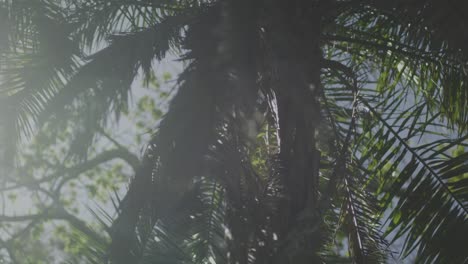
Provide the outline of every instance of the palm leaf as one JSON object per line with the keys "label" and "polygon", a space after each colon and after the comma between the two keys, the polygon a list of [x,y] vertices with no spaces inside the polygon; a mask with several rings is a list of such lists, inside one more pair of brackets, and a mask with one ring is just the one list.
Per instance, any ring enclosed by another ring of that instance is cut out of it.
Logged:
{"label": "palm leaf", "polygon": [[[467,118],[466,106],[468,101],[466,92],[465,81],[466,75],[464,70],[466,58],[458,51],[457,44],[451,45],[435,32],[439,33],[438,28],[433,29],[424,22],[424,15],[414,19],[407,19],[397,11],[389,12],[369,6],[365,6],[352,9],[345,13],[338,19],[339,27],[331,34],[326,34],[325,39],[334,42],[341,49],[346,50],[357,60],[372,64],[374,69],[380,69],[381,81],[389,80],[401,73],[403,68],[408,81],[413,83],[408,87],[417,88],[428,104],[434,107],[441,107],[441,112],[454,124],[461,130],[465,129]],[[419,12],[433,12],[422,8]],[[380,86],[389,88],[388,84]],[[431,22],[432,27],[438,24]],[[452,38],[450,43],[454,42]]]}

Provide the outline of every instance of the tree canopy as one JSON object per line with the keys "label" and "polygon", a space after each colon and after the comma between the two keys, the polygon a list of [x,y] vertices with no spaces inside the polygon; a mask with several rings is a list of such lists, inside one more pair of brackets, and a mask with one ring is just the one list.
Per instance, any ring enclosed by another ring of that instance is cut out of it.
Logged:
{"label": "tree canopy", "polygon": [[[140,76],[148,83],[154,80],[157,63],[170,54],[184,63],[184,71],[179,75],[169,108],[161,120],[151,124],[151,135],[125,196],[118,201],[117,212],[110,224],[102,221],[109,238],[99,240],[82,233],[90,242],[86,255],[90,263],[376,263],[414,256],[416,263],[465,263],[468,259],[468,169],[467,158],[468,104],[467,69],[468,20],[462,11],[468,7],[464,0],[417,0],[406,1],[364,0],[133,0],[0,0],[0,86],[2,117],[8,153],[18,153],[22,142],[45,126],[69,123],[66,158],[79,163],[89,161],[97,136],[105,125],[127,112],[132,84]],[[5,164],[15,164],[14,155],[8,155]]]}
{"label": "tree canopy", "polygon": [[49,123],[37,131],[32,139],[23,143],[18,151],[17,164],[14,168],[2,171],[0,194],[1,207],[0,212],[0,263],[29,264],[74,263],[87,263],[85,255],[89,241],[107,241],[107,235],[100,223],[105,216],[114,214],[113,202],[126,191],[125,187],[130,177],[140,166],[139,154],[144,141],[148,139],[152,124],[159,121],[166,106],[167,91],[171,85],[165,82],[171,76],[164,73],[161,78],[154,78],[146,89],[136,88],[134,101],[130,106],[128,112],[124,113],[120,124],[111,123],[108,127],[101,127],[96,136],[96,142],[90,149],[86,160],[73,160],[67,155],[75,120],[80,117],[71,113],[63,124]]}

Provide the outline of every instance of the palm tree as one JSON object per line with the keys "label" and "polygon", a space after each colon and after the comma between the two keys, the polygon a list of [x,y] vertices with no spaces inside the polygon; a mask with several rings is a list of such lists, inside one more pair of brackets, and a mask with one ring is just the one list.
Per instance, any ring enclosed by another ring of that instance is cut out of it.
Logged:
{"label": "palm tree", "polygon": [[[466,65],[468,56],[463,1],[314,0],[270,1],[234,0],[195,1],[185,0],[114,0],[36,1],[3,0],[1,9],[5,17],[8,42],[2,52],[2,93],[9,98],[7,105],[17,129],[26,135],[45,122],[61,122],[66,111],[78,111],[84,120],[77,122],[70,157],[84,159],[98,126],[126,109],[131,83],[140,72],[150,81],[154,62],[173,52],[188,65],[178,79],[177,92],[163,121],[156,126],[142,163],[119,206],[119,214],[108,229],[111,240],[109,245],[92,245],[89,261],[119,263],[332,263],[382,263],[395,255],[393,244],[401,242],[400,252],[403,258],[415,252],[418,263],[462,263],[467,261],[468,208],[467,159],[468,98]],[[339,251],[338,241],[343,241],[349,256]]]}

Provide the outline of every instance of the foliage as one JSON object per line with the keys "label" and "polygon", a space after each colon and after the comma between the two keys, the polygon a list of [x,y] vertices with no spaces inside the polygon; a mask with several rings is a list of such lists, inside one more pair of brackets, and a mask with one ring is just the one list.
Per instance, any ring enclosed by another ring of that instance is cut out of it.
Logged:
{"label": "foliage", "polygon": [[[2,204],[1,225],[2,247],[8,251],[2,253],[2,260],[7,263],[61,263],[65,260],[75,263],[86,263],[82,255],[86,252],[91,240],[108,241],[108,236],[101,228],[100,224],[90,212],[99,208],[113,209],[109,195],[122,193],[130,176],[139,166],[138,152],[142,143],[126,142],[121,137],[127,138],[132,134],[134,142],[145,137],[150,127],[146,126],[140,127],[136,124],[142,123],[149,124],[160,119],[161,115],[147,115],[146,108],[132,107],[129,112],[124,114],[123,125],[113,124],[108,128],[101,128],[96,143],[91,150],[87,160],[76,160],[67,155],[78,113],[70,113],[66,123],[49,123],[40,130],[31,141],[23,143],[17,159],[18,167],[5,173],[0,190]],[[148,89],[139,91],[145,95],[137,96],[136,105],[141,106],[148,104],[150,98],[156,98],[167,88],[150,89],[159,82],[155,77],[152,84]],[[162,110],[156,110],[153,104],[153,112],[163,111],[165,105],[161,97],[159,106]],[[84,236],[77,239],[79,234]]]}
{"label": "foliage", "polygon": [[[468,22],[458,11],[466,7],[463,1],[411,1],[295,0],[291,1],[233,0],[202,1],[154,0],[123,1],[83,0],[68,1],[38,0],[27,6],[21,0],[1,1],[6,14],[8,41],[2,53],[1,92],[10,99],[6,104],[14,136],[22,131],[26,136],[45,124],[59,124],[70,120],[66,113],[75,113],[68,156],[77,161],[87,161],[100,127],[128,110],[128,98],[133,80],[140,74],[150,84],[154,75],[153,63],[173,51],[186,65],[177,79],[177,89],[161,122],[155,122],[144,154],[126,195],[119,203],[116,217],[106,216],[110,243],[93,239],[86,255],[91,263],[280,263],[383,263],[396,255],[388,249],[397,241],[404,241],[400,251],[402,259],[415,252],[417,263],[464,263],[468,257],[462,246],[467,244],[468,196],[466,155],[468,114],[466,33],[463,28]],[[161,117],[154,99],[145,96],[137,107],[155,118]],[[343,254],[335,241],[344,237],[348,253]]]}

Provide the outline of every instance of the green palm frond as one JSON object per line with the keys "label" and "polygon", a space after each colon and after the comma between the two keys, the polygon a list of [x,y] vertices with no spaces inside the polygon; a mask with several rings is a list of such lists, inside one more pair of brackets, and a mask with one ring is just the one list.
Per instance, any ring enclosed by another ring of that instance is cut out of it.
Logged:
{"label": "green palm frond", "polygon": [[[437,29],[433,29],[423,21],[424,17],[408,18],[399,15],[399,10],[388,12],[367,6],[363,8],[351,9],[338,19],[339,27],[330,34],[326,34],[325,39],[332,42],[337,47],[352,54],[354,60],[372,64],[374,69],[379,69],[380,74],[379,87],[388,89],[395,86],[387,82],[400,74],[404,74],[408,82],[413,82],[409,87],[415,88],[432,107],[440,107],[441,113],[461,130],[466,129],[467,117],[466,107],[468,100],[466,85],[466,75],[465,66],[466,58],[458,49],[443,41],[437,33]],[[438,100],[439,105],[431,99]]]}
{"label": "green palm frond", "polygon": [[[180,33],[180,25],[169,20],[151,28],[130,34],[112,36],[109,46],[88,57],[87,61],[56,95],[48,101],[46,109],[40,114],[46,118],[55,113],[60,113],[76,102],[75,107],[80,111],[84,111],[82,115],[85,119],[83,125],[85,134],[78,134],[76,146],[84,146],[83,152],[91,145],[94,134],[98,127],[105,123],[110,113],[115,113],[117,117],[127,109],[128,98],[132,84],[141,69],[148,75],[152,72],[152,65],[155,60],[160,60],[171,47],[174,40]],[[76,150],[80,148],[72,148]]]}
{"label": "green palm frond", "polygon": [[[7,98],[2,105],[8,114],[8,127],[12,129],[8,141],[13,145],[10,149],[13,153],[17,152],[14,145],[23,137],[29,137],[35,129],[37,122],[37,117],[47,103],[64,84],[69,77],[76,71],[80,64],[80,51],[77,45],[67,36],[71,29],[68,24],[64,22],[64,14],[46,4],[33,3],[29,6],[13,1],[9,11],[10,16],[19,16],[14,18],[8,17],[10,29],[5,37],[10,41],[9,48],[1,50],[0,69],[0,97]],[[28,17],[23,20],[17,21],[23,15]]]}
{"label": "green palm frond", "polygon": [[350,243],[351,255],[356,263],[384,263],[388,254],[386,243],[380,230],[381,226],[379,222],[379,208],[377,200],[372,193],[368,191],[368,185],[365,181],[360,182],[356,179],[364,178],[346,171],[343,181],[345,197],[343,205],[343,216],[345,223],[345,227],[349,235],[348,242]]}
{"label": "green palm frond", "polygon": [[[387,230],[387,235],[391,234],[393,241],[400,238],[405,239],[403,256],[410,254],[414,249],[418,249],[418,258],[424,262],[436,259],[443,262],[445,258],[452,261],[463,261],[466,256],[462,250],[458,250],[456,245],[465,240],[460,234],[466,229],[467,211],[467,189],[464,183],[466,168],[464,157],[465,137],[459,138],[453,138],[456,132],[449,130],[443,131],[435,120],[440,115],[431,113],[428,106],[421,102],[413,106],[401,105],[390,101],[377,107],[363,100],[375,120],[371,124],[375,128],[362,135],[361,145],[368,145],[368,149],[362,148],[360,157],[363,170],[382,181],[380,193],[384,204],[383,208],[392,212],[389,218],[390,223]],[[428,135],[439,138],[427,144],[417,144],[426,140]],[[450,243],[454,241],[459,241],[451,247],[441,246],[438,251],[433,249],[439,246]],[[459,157],[453,156],[452,152],[460,147],[462,151]],[[396,101],[404,100],[404,93],[394,97]]]}
{"label": "green palm frond", "polygon": [[[366,6],[363,12],[350,11],[351,18],[345,15],[342,26],[333,36],[324,37],[339,48],[329,55],[350,66],[334,65],[344,75],[362,83],[367,88],[360,88],[359,106],[362,110],[361,122],[356,131],[357,138],[355,156],[363,173],[381,182],[381,187],[376,193],[383,203],[384,219],[390,213],[386,235],[393,241],[404,240],[403,253],[404,258],[417,249],[418,260],[424,263],[436,260],[443,262],[464,262],[467,255],[456,246],[467,242],[452,230],[465,230],[467,222],[465,173],[464,162],[451,153],[457,148],[464,154],[466,123],[466,109],[464,57],[446,43],[437,42],[437,38],[420,23],[408,25],[406,19],[402,19],[391,12],[387,13]],[[329,89],[330,100],[337,99],[349,105],[354,99],[343,89]],[[347,118],[341,102],[336,108],[342,112],[336,118],[349,123],[349,111]],[[366,89],[373,86],[371,94]],[[349,84],[347,89],[352,89],[353,85]]]}
{"label": "green palm frond", "polygon": [[[355,162],[355,158],[352,151],[355,147],[355,137],[359,137],[361,124],[360,120],[361,116],[358,99],[360,93],[375,95],[376,91],[368,90],[357,87],[357,81],[352,68],[333,60],[325,60],[324,65],[327,69],[325,75],[327,79],[323,96],[324,100],[325,116],[330,127],[328,128],[332,135],[325,135],[324,141],[332,139],[336,140],[328,143],[331,149],[326,158],[335,164],[330,173],[322,201],[328,211],[330,203],[328,199],[334,199],[340,208],[339,213],[340,221],[334,225],[343,225],[343,231],[347,234],[350,254],[355,263],[384,263],[389,253],[387,249],[388,246],[381,231],[380,215],[380,207],[377,199],[373,196],[375,191],[375,183],[373,179],[360,172],[360,164]],[[361,67],[355,67],[358,71]]]}
{"label": "green palm frond", "polygon": [[[436,99],[417,101],[419,97],[417,90],[413,93],[409,92],[407,87],[413,83],[410,76],[405,74],[405,69],[400,68],[400,72],[382,81],[378,79],[376,90],[359,88],[359,98],[352,97],[353,84],[342,77],[338,78],[345,86],[329,83],[326,94],[335,100],[328,107],[333,114],[338,136],[344,137],[346,128],[352,121],[352,113],[357,113],[360,120],[355,129],[356,140],[353,158],[357,160],[357,167],[369,178],[359,185],[364,186],[374,181],[380,182],[380,188],[373,191],[382,202],[383,218],[388,218],[386,235],[394,242],[402,239],[406,241],[403,247],[403,257],[407,256],[417,248],[419,260],[425,263],[431,260],[463,262],[466,256],[456,245],[464,239],[447,230],[463,230],[466,226],[466,186],[463,182],[466,171],[463,158],[454,157],[451,152],[457,149],[464,155],[466,136],[456,137],[457,132],[440,124],[446,121],[441,114],[433,111],[433,104],[440,105]],[[359,72],[364,66],[349,67],[342,64],[328,62],[329,67],[340,71],[353,79],[357,79],[354,72]],[[366,211],[366,217],[376,215],[376,209]],[[438,168],[444,168],[449,173],[445,176]],[[366,190],[360,189],[358,197],[362,197]],[[455,240],[456,244],[449,247],[440,245],[447,245]],[[345,110],[353,105],[357,108]],[[369,197],[363,201],[373,200]],[[436,213],[433,208],[439,208]]]}
{"label": "green palm frond", "polygon": [[189,245],[189,251],[193,256],[193,263],[204,263],[208,262],[212,259],[216,262],[225,262],[226,254],[226,245],[225,238],[226,234],[225,229],[226,227],[222,224],[226,222],[225,209],[226,205],[225,201],[224,188],[216,182],[211,182],[201,179],[205,181],[200,184],[199,198],[202,205],[199,211],[194,211],[190,217],[195,222],[200,220],[199,224],[192,224],[193,229],[192,240]]}
{"label": "green palm frond", "polygon": [[146,0],[139,0],[135,1],[121,0],[109,1],[99,0],[91,1],[82,0],[73,2],[73,12],[71,19],[77,28],[75,35],[83,46],[83,48],[92,50],[108,39],[108,36],[118,33],[139,31],[142,29],[152,27],[164,20],[169,16],[173,16],[178,13],[186,11],[187,3],[183,1],[171,3],[167,1],[160,0],[156,1]]}
{"label": "green palm frond", "polygon": [[77,26],[70,22],[64,22],[63,15],[49,12],[36,15],[37,19],[33,20],[36,24],[32,25],[35,44],[18,53],[9,52],[4,55],[5,60],[1,67],[2,83],[2,92],[11,98],[11,104],[17,114],[18,131],[23,131],[27,135],[31,134],[35,127],[44,123],[54,114],[58,121],[66,111],[77,111],[82,113],[83,120],[81,126],[77,131],[73,151],[82,157],[92,142],[96,128],[104,124],[110,113],[114,113],[118,116],[121,112],[126,110],[131,85],[141,69],[148,77],[152,72],[152,64],[157,60],[161,60],[168,50],[180,44],[179,37],[186,18],[170,16],[157,23],[130,33],[122,32],[108,37],[109,45],[90,56],[85,57],[81,52],[80,45],[76,40],[81,33],[76,31]]}

